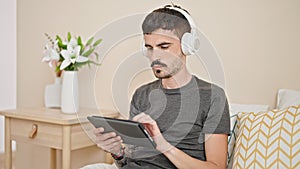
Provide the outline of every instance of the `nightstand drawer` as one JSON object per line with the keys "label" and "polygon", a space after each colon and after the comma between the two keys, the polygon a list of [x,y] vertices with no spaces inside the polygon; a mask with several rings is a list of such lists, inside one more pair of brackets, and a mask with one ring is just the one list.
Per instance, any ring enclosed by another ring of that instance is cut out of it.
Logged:
{"label": "nightstand drawer", "polygon": [[22,140],[22,142],[39,145],[41,146],[45,146],[57,149],[62,149],[62,126],[49,123],[45,123],[41,122],[26,120],[15,119],[11,119],[11,137],[12,139],[17,141]]}

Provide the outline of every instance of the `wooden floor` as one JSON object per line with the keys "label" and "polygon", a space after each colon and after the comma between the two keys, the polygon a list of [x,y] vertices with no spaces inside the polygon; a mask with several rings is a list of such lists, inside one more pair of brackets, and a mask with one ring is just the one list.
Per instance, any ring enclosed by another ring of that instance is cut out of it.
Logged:
{"label": "wooden floor", "polygon": [[[0,153],[0,169],[4,169],[4,163],[5,165],[4,157],[4,153]],[[14,158],[15,160],[15,154],[14,151],[12,157],[13,155],[13,169],[15,169],[14,162],[15,162]]]}

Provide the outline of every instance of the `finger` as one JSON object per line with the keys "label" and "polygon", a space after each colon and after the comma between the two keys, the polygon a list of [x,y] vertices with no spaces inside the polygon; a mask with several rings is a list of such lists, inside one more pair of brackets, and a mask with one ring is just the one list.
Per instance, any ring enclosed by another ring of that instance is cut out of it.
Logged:
{"label": "finger", "polygon": [[142,113],[139,114],[133,117],[134,122],[135,121],[139,121],[137,120],[144,116],[146,115],[146,114],[142,112]]}
{"label": "finger", "polygon": [[104,128],[100,127],[101,128],[95,128],[93,131],[96,136],[103,133],[104,132]]}
{"label": "finger", "polygon": [[155,122],[151,117],[151,116],[148,115],[143,113],[142,115],[138,116],[137,115],[135,119],[137,122],[144,123],[150,123],[151,124]]}
{"label": "finger", "polygon": [[121,140],[113,139],[108,139],[110,140],[102,141],[99,142],[98,141],[97,146],[103,149],[108,151],[114,147],[116,145],[122,144],[123,142],[123,140],[119,139]]}
{"label": "finger", "polygon": [[118,154],[119,154],[122,148],[122,144],[118,144],[120,145],[117,145],[110,150],[110,152],[117,155]]}
{"label": "finger", "polygon": [[96,137],[97,141],[104,141],[114,137],[116,137],[116,133],[114,132],[109,132],[111,133],[106,133],[100,134]]}
{"label": "finger", "polygon": [[148,118],[148,121],[153,118],[150,117],[150,116],[144,113],[141,113],[139,114],[134,117],[133,118],[134,121],[139,121],[137,122],[146,121]]}
{"label": "finger", "polygon": [[122,140],[120,136],[116,136],[118,137],[115,137],[102,141],[102,145],[105,146],[107,146],[116,142],[121,142],[121,140]]}
{"label": "finger", "polygon": [[119,140],[121,141],[116,141],[109,144],[104,145],[98,144],[98,148],[99,147],[106,151],[111,153],[115,153],[115,152],[119,151],[119,146],[120,148],[123,142],[123,140]]}
{"label": "finger", "polygon": [[116,147],[119,147],[122,143],[124,141],[121,140],[119,141],[113,142],[109,144],[105,145],[102,145],[103,148],[110,151],[116,149]]}

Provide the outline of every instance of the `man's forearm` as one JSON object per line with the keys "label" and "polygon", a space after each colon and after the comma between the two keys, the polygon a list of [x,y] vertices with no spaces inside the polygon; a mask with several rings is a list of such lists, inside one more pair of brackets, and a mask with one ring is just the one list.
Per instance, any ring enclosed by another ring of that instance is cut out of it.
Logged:
{"label": "man's forearm", "polygon": [[174,147],[163,153],[177,168],[182,169],[197,169],[201,168],[210,169],[225,169],[226,167],[226,166],[212,162],[208,161],[204,161],[197,159],[194,158],[185,153],[181,150],[175,147]]}

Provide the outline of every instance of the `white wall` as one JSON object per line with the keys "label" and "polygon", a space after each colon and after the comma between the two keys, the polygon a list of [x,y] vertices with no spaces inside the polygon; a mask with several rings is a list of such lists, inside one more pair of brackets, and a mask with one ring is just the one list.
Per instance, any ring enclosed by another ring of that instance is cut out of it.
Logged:
{"label": "white wall", "polygon": [[[16,0],[0,0],[0,21],[1,25],[0,30],[0,49],[1,53],[0,58],[1,59],[0,64],[0,76],[1,80],[0,87],[0,110],[16,108]],[[0,153],[4,151],[4,117],[0,115]],[[13,145],[13,149],[15,149],[15,145]]]}
{"label": "white wall", "polygon": [[[225,0],[213,1],[173,0],[173,3],[178,4],[187,9],[191,14],[198,28],[206,34],[220,54],[220,60],[223,65],[226,83],[226,93],[231,103],[252,104],[266,104],[274,108],[278,88],[286,88],[300,90],[299,66],[300,58],[299,46],[300,42],[300,0],[285,1],[279,0],[229,1]],[[41,63],[44,45],[47,41],[43,33],[48,33],[53,36],[57,34],[66,37],[66,33],[70,31],[74,35],[81,35],[84,40],[115,20],[140,13],[148,12],[157,7],[170,3],[162,0],[154,1],[141,0],[119,1],[115,0],[109,1],[90,0],[86,2],[81,0],[67,0],[58,2],[51,0],[40,1],[32,0],[18,0],[18,18],[17,22],[18,34],[17,75],[18,73],[17,91],[18,107],[32,107],[43,106],[44,89],[47,84],[54,83],[54,72],[45,63]],[[101,108],[110,109],[116,108],[112,95],[111,85],[114,74],[120,64],[129,56],[140,49],[141,37],[134,38],[128,37],[117,44],[107,53],[95,77],[95,89],[96,101]],[[103,42],[113,39],[115,32],[107,33]],[[86,95],[81,95],[81,101],[85,101],[85,105],[90,101]],[[199,62],[190,61],[190,67],[199,67]],[[85,90],[84,94],[88,93],[85,89],[90,89],[81,83],[79,88]],[[199,69],[199,77],[203,78],[206,72]],[[138,79],[132,89],[144,82]],[[119,28],[124,31],[131,30],[130,26]],[[86,72],[82,69],[81,73],[91,72],[88,68]],[[73,10],[65,10],[70,8],[70,4]],[[124,96],[128,93],[119,93]],[[145,75],[139,74],[140,78]]]}

